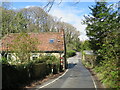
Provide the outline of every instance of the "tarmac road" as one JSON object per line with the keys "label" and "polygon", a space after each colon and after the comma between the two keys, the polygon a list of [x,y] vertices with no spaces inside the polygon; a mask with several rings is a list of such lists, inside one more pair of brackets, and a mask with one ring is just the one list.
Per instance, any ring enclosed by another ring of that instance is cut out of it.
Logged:
{"label": "tarmac road", "polygon": [[[93,79],[92,78],[91,74],[90,73],[82,64],[80,58],[80,53],[77,53],[77,55],[73,57],[68,59],[68,67],[69,67],[67,71],[63,76],[59,78],[55,81],[53,83],[46,85],[48,86],[43,86],[42,88],[95,88],[95,84]],[[40,86],[37,88],[41,88],[42,87]]]}

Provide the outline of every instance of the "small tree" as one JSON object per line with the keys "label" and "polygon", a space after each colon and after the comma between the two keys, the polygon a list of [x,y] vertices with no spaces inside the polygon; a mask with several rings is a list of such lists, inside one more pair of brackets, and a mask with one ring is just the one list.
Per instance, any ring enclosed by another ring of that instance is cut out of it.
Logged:
{"label": "small tree", "polygon": [[29,35],[30,34],[24,33],[19,33],[21,34],[17,34],[12,42],[12,44],[9,44],[11,51],[13,51],[15,56],[18,61],[19,59],[21,63],[25,62],[30,60],[31,52],[37,50],[38,41],[37,38],[34,37],[34,38]]}

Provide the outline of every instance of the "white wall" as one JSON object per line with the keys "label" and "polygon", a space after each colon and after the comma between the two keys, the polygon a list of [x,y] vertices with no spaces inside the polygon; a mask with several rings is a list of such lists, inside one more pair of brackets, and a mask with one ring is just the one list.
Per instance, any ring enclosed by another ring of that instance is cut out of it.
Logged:
{"label": "white wall", "polygon": [[[64,53],[63,53],[60,55],[60,53],[31,53],[30,61],[31,59],[32,61],[33,57],[37,57],[38,58],[43,55],[54,55],[58,58],[60,58],[60,56],[63,57]],[[15,53],[8,53],[7,60],[9,56],[9,54],[11,54],[11,58],[12,60],[16,60]],[[0,57],[1,59],[1,55],[0,53]]]}

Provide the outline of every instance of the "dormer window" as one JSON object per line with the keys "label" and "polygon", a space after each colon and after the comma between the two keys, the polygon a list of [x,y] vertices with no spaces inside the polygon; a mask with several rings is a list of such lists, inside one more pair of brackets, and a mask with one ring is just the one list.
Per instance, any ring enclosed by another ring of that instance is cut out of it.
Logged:
{"label": "dormer window", "polygon": [[54,39],[50,39],[49,42],[50,43],[54,43]]}

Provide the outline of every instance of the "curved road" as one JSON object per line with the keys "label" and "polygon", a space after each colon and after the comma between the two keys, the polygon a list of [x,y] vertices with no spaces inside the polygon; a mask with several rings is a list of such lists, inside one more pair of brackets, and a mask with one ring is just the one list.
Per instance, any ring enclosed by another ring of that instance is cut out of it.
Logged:
{"label": "curved road", "polygon": [[74,57],[68,59],[69,68],[67,72],[61,77],[54,82],[42,88],[95,88],[95,86],[90,73],[82,64],[80,60],[80,53],[76,53],[78,54]]}

